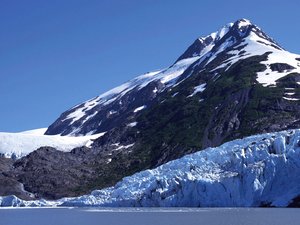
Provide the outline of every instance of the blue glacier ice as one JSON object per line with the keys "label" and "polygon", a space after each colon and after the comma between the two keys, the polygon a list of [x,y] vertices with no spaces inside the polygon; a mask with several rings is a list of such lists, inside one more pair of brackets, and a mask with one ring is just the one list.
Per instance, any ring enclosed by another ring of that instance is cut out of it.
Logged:
{"label": "blue glacier ice", "polygon": [[255,207],[264,205],[282,207],[289,205],[293,199],[300,195],[300,130],[289,130],[280,132],[257,135],[228,142],[218,147],[206,149],[167,163],[151,170],[146,170],[124,178],[113,187],[94,191],[90,194],[73,198],[66,198],[55,201],[38,200],[34,201],[24,201],[12,196],[0,198],[0,205],[9,205],[18,206],[81,206],[126,207]]}

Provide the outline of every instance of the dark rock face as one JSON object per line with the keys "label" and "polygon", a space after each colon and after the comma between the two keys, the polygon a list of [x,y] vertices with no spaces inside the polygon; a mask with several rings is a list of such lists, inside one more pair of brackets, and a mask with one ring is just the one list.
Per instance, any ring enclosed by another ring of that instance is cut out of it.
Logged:
{"label": "dark rock face", "polygon": [[282,72],[291,70],[295,69],[294,67],[285,63],[272,63],[274,64],[270,64],[270,67],[272,71]]}
{"label": "dark rock face", "polygon": [[216,108],[216,109],[211,116],[207,125],[205,128],[202,147],[204,148],[209,147],[221,145],[231,134],[240,129],[241,120],[240,115],[243,108],[249,103],[249,98],[250,88],[246,88],[246,89],[233,93],[224,100],[220,106]]}
{"label": "dark rock face", "polygon": [[24,190],[23,185],[17,181],[17,180],[13,175],[13,169],[14,171],[13,164],[14,160],[0,157],[0,196],[15,195],[16,195],[23,199],[29,200],[34,199],[34,196]]}
{"label": "dark rock face", "polygon": [[300,74],[298,73],[291,73],[286,76],[277,80],[278,85],[281,86],[289,87],[294,88],[298,88],[298,83],[296,82],[300,82]]}
{"label": "dark rock face", "polygon": [[[77,148],[68,153],[59,151],[53,148],[47,147],[43,147],[13,163],[13,167],[5,181],[11,181],[8,186],[24,184],[25,190],[33,194],[34,198],[56,199],[68,196],[76,196],[88,193],[93,190],[110,186],[122,178],[122,173],[118,174],[117,171],[127,170],[131,163],[139,163],[139,161],[131,161],[130,153],[125,149],[120,153],[117,146],[104,146],[91,149],[85,147]],[[14,194],[22,198],[26,197],[24,194],[12,189],[8,194]],[[1,193],[5,193],[5,189],[3,189]],[[118,166],[114,169],[115,164]],[[127,156],[130,158],[126,160]]]}
{"label": "dark rock face", "polygon": [[183,59],[189,58],[195,56],[200,55],[200,54],[204,49],[206,47],[214,41],[212,37],[210,36],[207,37],[203,39],[199,39],[195,40],[195,42],[190,46],[188,48],[177,60],[176,62],[177,62]]}
{"label": "dark rock face", "polygon": [[97,158],[90,149],[83,147],[74,149],[68,153],[62,152],[50,147],[43,147],[17,161],[13,164],[14,168],[14,175],[18,181],[24,184],[25,189],[35,194],[35,197],[39,198],[42,197],[50,199],[56,199],[65,196],[74,196],[80,194],[76,189],[77,187],[86,185],[88,183],[96,176],[93,166],[96,162],[100,164],[105,162],[105,157],[101,158],[99,154]]}
{"label": "dark rock face", "polygon": [[288,206],[288,207],[293,208],[299,208],[300,206],[300,196],[297,196],[297,197],[293,199],[293,200]]}

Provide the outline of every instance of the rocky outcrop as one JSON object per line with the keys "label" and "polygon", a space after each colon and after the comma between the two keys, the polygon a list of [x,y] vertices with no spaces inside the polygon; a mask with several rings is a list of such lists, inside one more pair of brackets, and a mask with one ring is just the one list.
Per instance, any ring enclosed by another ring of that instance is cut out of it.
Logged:
{"label": "rocky outcrop", "polygon": [[296,68],[288,64],[284,63],[272,63],[274,64],[270,64],[270,67],[272,71],[283,72],[287,70],[287,71],[295,69]]}

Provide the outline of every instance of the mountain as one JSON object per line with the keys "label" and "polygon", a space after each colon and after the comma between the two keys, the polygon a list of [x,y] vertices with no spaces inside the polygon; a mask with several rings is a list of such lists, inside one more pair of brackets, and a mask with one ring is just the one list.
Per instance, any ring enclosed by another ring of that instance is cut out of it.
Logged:
{"label": "mountain", "polygon": [[[148,73],[138,77],[93,99],[78,105],[65,112],[50,126],[46,132],[49,135],[57,134],[66,135],[84,135],[92,133],[106,132],[122,124],[128,124],[136,118],[139,109],[150,108],[156,98],[167,92],[178,93],[171,89],[183,89],[176,86],[183,86],[182,81],[191,80],[190,76],[197,80],[197,82],[203,85],[210,81],[214,82],[219,77],[221,73],[232,71],[234,66],[237,62],[245,59],[249,59],[254,56],[261,56],[260,60],[262,71],[257,76],[256,81],[250,80],[248,85],[259,83],[265,86],[277,86],[275,81],[290,74],[299,72],[299,56],[285,51],[271,38],[266,35],[262,30],[248,21],[243,19],[229,24],[218,31],[207,36],[197,39],[178,59],[172,66],[164,70]],[[194,92],[193,87],[189,87],[191,96],[199,92]],[[291,99],[291,95],[287,94],[287,100]],[[163,99],[168,96],[162,96]]]}
{"label": "mountain", "polygon": [[196,40],[169,68],[159,71],[147,73],[101,95],[76,106],[62,114],[45,132],[46,136],[80,136],[106,133],[95,140],[90,146],[76,148],[69,152],[56,151],[57,149],[45,146],[16,161],[6,160],[3,178],[18,182],[36,198],[56,199],[68,196],[76,196],[114,185],[124,177],[146,169],[152,169],[170,161],[209,147],[214,147],[235,139],[242,138],[255,134],[300,128],[300,56],[286,51],[258,27],[247,20],[242,19],[225,26],[216,32]]}
{"label": "mountain", "polygon": [[106,189],[94,191],[90,194],[76,198],[67,198],[54,201],[23,201],[13,196],[0,198],[0,206],[82,206],[89,207],[93,206],[118,207],[261,207],[270,206],[274,207],[299,206],[300,186],[300,162],[299,158],[300,150],[300,130],[291,130],[282,132],[257,135],[229,142],[215,148],[209,148],[170,162],[152,170],[147,170],[125,178],[114,186]]}

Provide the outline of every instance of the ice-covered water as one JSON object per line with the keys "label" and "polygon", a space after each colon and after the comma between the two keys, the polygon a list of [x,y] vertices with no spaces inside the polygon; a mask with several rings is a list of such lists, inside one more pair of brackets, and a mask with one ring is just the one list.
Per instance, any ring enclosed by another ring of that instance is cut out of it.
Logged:
{"label": "ice-covered water", "polygon": [[299,225],[300,217],[300,209],[282,208],[2,208],[0,211],[0,224],[19,225],[66,225],[64,224],[73,225],[138,225],[199,225],[203,224],[208,225]]}

